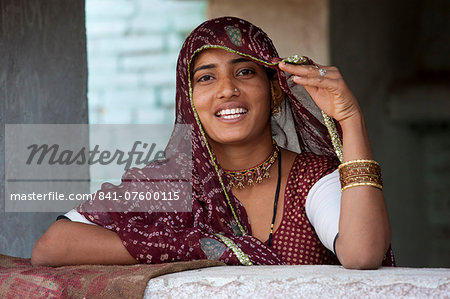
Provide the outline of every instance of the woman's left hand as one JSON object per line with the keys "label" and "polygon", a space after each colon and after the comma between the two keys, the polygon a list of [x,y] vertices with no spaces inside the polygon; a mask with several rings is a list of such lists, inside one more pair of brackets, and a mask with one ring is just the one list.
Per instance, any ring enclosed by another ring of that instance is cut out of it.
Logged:
{"label": "woman's left hand", "polygon": [[[354,95],[348,87],[339,71],[336,67],[305,65],[296,65],[282,62],[278,65],[280,69],[294,75],[292,81],[303,86],[311,96],[320,109],[333,118],[340,122],[360,114],[360,107]],[[326,70],[325,74],[320,74],[319,69]]]}

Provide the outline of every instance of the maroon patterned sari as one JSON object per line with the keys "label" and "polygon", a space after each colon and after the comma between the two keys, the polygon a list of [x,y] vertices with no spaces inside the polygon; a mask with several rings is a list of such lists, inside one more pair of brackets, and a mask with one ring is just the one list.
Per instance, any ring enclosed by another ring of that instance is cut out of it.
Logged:
{"label": "maroon patterned sari", "polygon": [[[323,122],[320,112],[304,89],[290,82],[284,73],[277,68],[277,64],[281,61],[271,40],[261,29],[246,21],[231,17],[224,17],[204,22],[189,35],[182,48],[178,59],[177,70],[176,109],[176,124],[192,124],[191,136],[192,160],[178,156],[180,147],[183,146],[183,136],[175,128],[166,150],[166,156],[177,158],[162,166],[152,163],[141,169],[132,169],[125,173],[119,186],[105,184],[101,190],[112,192],[123,192],[127,190],[145,190],[145,182],[150,181],[162,171],[173,172],[192,167],[192,174],[189,178],[192,188],[192,193],[182,195],[192,200],[192,212],[174,212],[168,210],[164,212],[101,212],[92,208],[99,203],[87,202],[79,207],[78,211],[93,222],[116,232],[131,255],[143,263],[155,263],[204,259],[219,260],[231,265],[272,264],[285,264],[284,260],[278,251],[252,236],[250,224],[243,205],[234,197],[220,168],[215,161],[215,156],[208,144],[205,134],[192,101],[191,75],[193,59],[200,51],[211,48],[221,48],[246,57],[265,67],[277,70],[280,84],[286,95],[282,116],[272,120],[273,134],[279,145],[286,148],[323,155],[329,160],[336,160],[336,156],[329,133]],[[320,259],[316,263],[323,263],[330,259]]]}

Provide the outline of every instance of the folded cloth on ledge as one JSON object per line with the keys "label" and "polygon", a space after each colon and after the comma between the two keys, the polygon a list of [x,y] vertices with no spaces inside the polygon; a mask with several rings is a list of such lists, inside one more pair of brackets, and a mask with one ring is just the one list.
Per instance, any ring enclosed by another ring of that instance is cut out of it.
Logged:
{"label": "folded cloth on ledge", "polygon": [[121,298],[142,298],[149,279],[165,274],[208,267],[226,265],[222,262],[210,260],[201,260],[160,264],[144,264],[120,266],[116,265],[86,265],[54,267],[32,266],[29,259],[14,257],[0,254],[0,298]]}

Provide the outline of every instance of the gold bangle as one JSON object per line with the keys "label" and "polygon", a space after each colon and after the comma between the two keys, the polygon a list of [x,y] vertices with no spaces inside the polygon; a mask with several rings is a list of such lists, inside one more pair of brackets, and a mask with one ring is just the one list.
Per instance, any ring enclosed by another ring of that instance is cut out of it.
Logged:
{"label": "gold bangle", "polygon": [[361,160],[353,160],[342,163],[338,166],[338,170],[339,169],[346,166],[350,164],[361,163],[368,163],[373,164],[379,166],[379,163],[373,160],[363,159],[359,159]]}
{"label": "gold bangle", "polygon": [[383,186],[375,183],[367,182],[363,182],[359,183],[355,183],[347,185],[341,188],[341,191],[343,191],[347,189],[352,187],[363,186],[372,186],[377,188],[381,190],[383,189]]}
{"label": "gold bangle", "polygon": [[378,188],[382,190],[383,186],[381,171],[380,165],[376,161],[370,160],[353,160],[341,164],[338,168],[340,176],[341,188],[342,191],[352,187],[361,186],[372,186]]}

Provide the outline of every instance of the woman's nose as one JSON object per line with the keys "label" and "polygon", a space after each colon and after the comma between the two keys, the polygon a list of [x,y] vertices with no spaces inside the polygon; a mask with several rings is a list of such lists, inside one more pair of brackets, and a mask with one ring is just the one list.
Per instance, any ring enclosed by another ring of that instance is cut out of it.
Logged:
{"label": "woman's nose", "polygon": [[224,78],[218,81],[217,88],[216,94],[217,98],[230,98],[237,95],[238,91],[232,79],[228,78]]}

